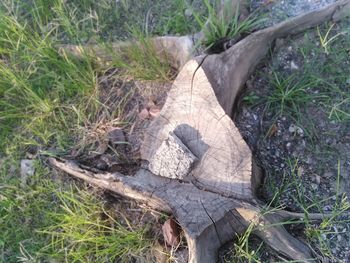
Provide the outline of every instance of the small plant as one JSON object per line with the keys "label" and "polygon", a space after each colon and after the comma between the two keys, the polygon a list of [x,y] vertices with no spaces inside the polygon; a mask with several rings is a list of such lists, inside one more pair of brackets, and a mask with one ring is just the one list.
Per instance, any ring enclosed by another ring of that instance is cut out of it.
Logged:
{"label": "small plant", "polygon": [[319,37],[320,43],[326,54],[329,55],[329,51],[330,45],[333,41],[341,35],[345,34],[341,32],[340,32],[331,37],[329,36],[332,30],[335,25],[334,22],[328,29],[324,35],[321,34],[319,27],[317,27],[317,32]]}
{"label": "small plant", "polygon": [[271,93],[266,100],[267,108],[275,112],[277,116],[279,116],[286,113],[291,115],[293,117],[298,117],[300,114],[300,108],[315,99],[324,97],[322,95],[314,94],[312,92],[312,88],[316,87],[319,82],[318,79],[306,74],[302,77],[295,74],[285,77],[278,73],[274,72],[272,77],[270,81],[271,89],[272,89]]}
{"label": "small plant", "polygon": [[[225,39],[233,39],[239,36],[244,33],[248,33],[258,26],[262,22],[254,16],[254,14],[249,15],[248,17],[240,21],[240,15],[239,8],[236,8],[233,14],[232,8],[228,7],[228,2],[225,3],[222,14],[218,14],[214,4],[213,6],[208,0],[203,0],[204,3],[208,11],[209,17],[207,20],[203,20],[197,15],[195,15],[197,21],[200,25],[203,31],[204,35],[204,41],[202,44],[209,48],[214,45],[217,41]],[[227,18],[232,18],[231,20],[227,21]]]}
{"label": "small plant", "polygon": [[256,249],[252,249],[251,244],[250,242],[253,231],[256,226],[255,223],[257,222],[252,222],[248,227],[246,231],[239,238],[238,236],[238,241],[235,243],[233,251],[234,257],[234,261],[227,261],[230,262],[240,262],[261,263],[260,257],[261,249],[261,248],[263,244],[262,241]]}

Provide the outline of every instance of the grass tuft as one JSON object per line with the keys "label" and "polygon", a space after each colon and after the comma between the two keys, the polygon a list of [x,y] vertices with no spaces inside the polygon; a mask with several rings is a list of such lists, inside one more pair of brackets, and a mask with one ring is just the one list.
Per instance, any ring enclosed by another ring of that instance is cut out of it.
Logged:
{"label": "grass tuft", "polygon": [[[117,260],[119,262],[130,262],[132,258],[144,256],[144,252],[151,247],[152,243],[150,239],[146,238],[147,229],[142,227],[132,226],[126,217],[120,215],[117,222],[116,216],[112,217],[110,213],[106,211],[104,202],[89,192],[75,188],[70,188],[69,190],[62,191],[58,190],[55,193],[59,201],[61,210],[50,215],[56,223],[51,225],[44,230],[39,232],[48,235],[51,239],[51,243],[42,250],[55,251],[50,257],[71,262],[113,262]],[[124,220],[124,224],[119,223]]]}
{"label": "grass tuft", "polygon": [[[204,35],[204,40],[202,44],[209,48],[219,41],[225,39],[234,39],[241,36],[243,34],[249,33],[258,26],[261,22],[261,20],[257,18],[252,14],[242,20],[241,21],[240,16],[239,7],[233,13],[232,8],[229,6],[229,2],[226,3],[223,9],[223,14],[218,14],[215,4],[211,4],[209,0],[203,0],[204,5],[207,9],[209,17],[205,21],[197,15],[195,15],[197,21],[201,27],[203,31]],[[227,21],[227,18],[233,18],[229,21]]]}

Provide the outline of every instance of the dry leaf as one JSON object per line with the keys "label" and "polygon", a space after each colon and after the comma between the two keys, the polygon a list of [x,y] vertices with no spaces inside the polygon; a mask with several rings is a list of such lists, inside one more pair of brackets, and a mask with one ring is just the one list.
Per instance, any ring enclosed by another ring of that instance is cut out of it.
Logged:
{"label": "dry leaf", "polygon": [[173,219],[169,219],[163,224],[162,228],[164,239],[166,244],[170,246],[174,247],[178,245],[180,241],[179,234],[180,236],[180,232],[179,225]]}
{"label": "dry leaf", "polygon": [[149,111],[148,110],[144,108],[145,109],[142,109],[139,113],[139,118],[142,119],[146,119],[150,117]]}

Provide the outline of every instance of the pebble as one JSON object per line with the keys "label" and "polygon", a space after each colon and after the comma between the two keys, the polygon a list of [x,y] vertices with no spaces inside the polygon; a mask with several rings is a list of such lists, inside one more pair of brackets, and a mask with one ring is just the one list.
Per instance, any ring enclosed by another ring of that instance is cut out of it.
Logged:
{"label": "pebble", "polygon": [[327,205],[323,207],[323,211],[331,211],[331,206],[329,205]]}
{"label": "pebble", "polygon": [[122,130],[118,128],[113,128],[107,133],[109,141],[113,144],[116,144],[122,142],[126,142],[126,139],[123,130]]}
{"label": "pebble", "polygon": [[20,164],[21,168],[21,182],[22,186],[26,185],[29,177],[33,176],[35,172],[34,161],[32,160],[27,159],[23,159]]}
{"label": "pebble", "polygon": [[304,134],[303,128],[302,130],[300,127],[297,127],[297,134],[301,136]]}
{"label": "pebble", "polygon": [[146,109],[142,109],[139,113],[139,118],[141,119],[145,119],[149,118],[150,115],[148,110]]}
{"label": "pebble", "polygon": [[193,12],[193,10],[189,8],[188,7],[185,11],[185,16],[189,17],[192,16]]}
{"label": "pebble", "polygon": [[321,181],[321,177],[318,175],[316,175],[315,178],[315,182],[319,185]]}
{"label": "pebble", "polygon": [[290,133],[294,133],[296,131],[296,127],[293,123],[292,126],[291,124],[288,130]]}
{"label": "pebble", "polygon": [[311,187],[313,190],[317,190],[318,189],[318,185],[314,183],[311,183]]}
{"label": "pebble", "polygon": [[298,70],[299,68],[299,66],[293,61],[291,61],[291,65],[290,66],[292,70]]}

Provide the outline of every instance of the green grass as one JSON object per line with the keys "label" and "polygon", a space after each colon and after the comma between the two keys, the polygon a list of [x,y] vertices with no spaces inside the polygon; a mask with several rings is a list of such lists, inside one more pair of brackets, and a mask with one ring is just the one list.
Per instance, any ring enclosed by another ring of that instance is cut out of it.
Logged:
{"label": "green grass", "polygon": [[51,238],[51,242],[41,250],[55,251],[47,254],[51,257],[69,262],[129,262],[134,258],[143,258],[150,248],[152,244],[152,240],[148,237],[146,237],[147,229],[136,225],[132,225],[128,218],[121,214],[110,214],[106,209],[104,201],[91,194],[91,191],[81,190],[77,188],[63,191],[56,191],[55,193],[60,203],[61,211],[50,214],[55,222],[39,233],[47,235]]}
{"label": "green grass", "polygon": [[[90,147],[84,140],[90,130],[99,120],[100,113],[108,117],[104,121],[122,122],[119,110],[109,108],[100,101],[98,86],[98,76],[104,73],[95,62],[95,58],[85,53],[80,59],[56,49],[58,44],[68,41],[83,43],[91,35],[95,34],[97,23],[94,17],[88,16],[85,20],[81,20],[80,13],[94,3],[89,1],[69,2],[65,5],[63,1],[5,1],[0,2],[0,189],[0,262],[47,262],[54,259],[60,262],[106,262],[116,260],[120,262],[129,262],[134,258],[143,258],[152,241],[146,235],[146,226],[131,226],[127,217],[112,212],[100,198],[80,187],[69,186],[72,182],[56,182],[51,170],[46,167],[43,160],[45,155],[64,155],[77,145],[81,148]],[[36,174],[29,180],[28,185],[21,185],[19,166],[20,160],[27,157],[36,159]]]}
{"label": "green grass", "polygon": [[[96,81],[96,73],[89,58],[79,61],[73,57],[63,56],[57,51],[47,35],[42,35],[21,24],[13,17],[0,14],[0,55],[3,59],[0,63],[0,125],[5,128],[0,131],[1,144],[0,148],[4,150],[13,136],[22,142],[22,146],[31,144],[46,145],[53,143],[62,144],[62,141],[58,142],[61,132],[68,133],[73,127],[69,125],[68,116],[63,113],[72,109],[73,102],[79,108],[83,97],[87,97],[94,92]],[[21,128],[17,129],[20,124]]]}
{"label": "green grass", "polygon": [[285,114],[290,115],[295,118],[299,117],[301,108],[308,104],[312,102],[312,100],[322,98],[322,95],[313,95],[312,89],[319,84],[319,80],[312,76],[306,74],[302,76],[296,74],[292,74],[289,76],[284,76],[276,72],[273,72],[273,75],[270,80],[271,93],[267,96],[266,101],[267,109],[269,112],[273,112],[278,116]]}
{"label": "green grass", "polygon": [[[167,57],[166,53],[158,50],[150,38],[143,33],[139,30],[135,28],[131,28],[134,44],[132,44],[125,49],[120,52],[113,52],[111,65],[115,67],[123,69],[125,72],[125,74],[131,76],[136,79],[147,80],[157,80],[168,81],[174,78],[175,74],[175,69],[172,68]],[[107,50],[111,50],[107,45]]]}
{"label": "green grass", "polygon": [[[213,4],[208,0],[203,0],[207,10],[209,16],[205,19],[201,18],[200,16],[196,15],[196,19],[203,31],[204,35],[203,45],[209,48],[213,45],[218,41],[225,39],[233,39],[237,37],[242,36],[242,34],[248,34],[260,24],[261,20],[257,18],[252,14],[240,21],[240,15],[239,8],[233,11],[230,7],[228,2],[226,2],[226,6],[224,6],[222,15],[218,15],[216,5],[217,7],[218,2],[214,2],[217,4]],[[228,18],[230,18],[228,22]]]}
{"label": "green grass", "polygon": [[[326,24],[317,28],[316,32],[310,32],[305,35],[303,44],[298,49],[306,62],[307,60],[306,70],[317,77],[322,80],[322,82],[319,88],[327,97],[327,99],[322,101],[322,105],[331,120],[335,120],[338,122],[348,122],[350,118],[349,76],[350,72],[348,65],[349,61],[348,52],[349,52],[350,34],[349,26],[345,23],[332,24],[330,25]],[[319,44],[312,42],[312,38],[318,38]]]}
{"label": "green grass", "polygon": [[0,177],[0,229],[1,233],[0,242],[0,262],[18,262],[25,259],[31,262],[46,262],[50,260],[58,260],[58,262],[108,262],[116,260],[120,262],[130,262],[132,257],[144,258],[145,253],[152,243],[152,239],[146,236],[148,230],[145,226],[131,225],[128,218],[121,213],[116,214],[112,208],[108,208],[103,200],[84,188],[78,187],[71,183],[57,182],[51,182],[50,170],[37,162],[35,175],[31,178],[28,186],[20,186],[19,181],[15,179],[18,171],[8,174],[8,167],[2,166]]}
{"label": "green grass", "polygon": [[259,96],[253,91],[243,98],[244,102],[254,107],[261,104],[265,106],[265,112],[271,113],[276,118],[283,116],[288,116],[295,120],[300,121],[302,117],[302,113],[304,108],[311,103],[326,101],[327,97],[324,93],[318,93],[314,92],[316,88],[318,88],[322,81],[321,79],[307,72],[303,72],[303,74],[296,73],[286,74],[282,73],[277,70],[274,70],[267,80],[267,84],[269,88],[267,96]]}

